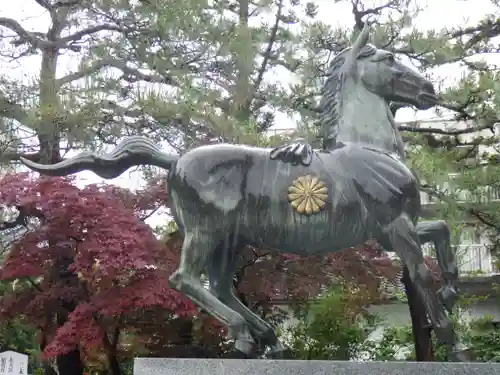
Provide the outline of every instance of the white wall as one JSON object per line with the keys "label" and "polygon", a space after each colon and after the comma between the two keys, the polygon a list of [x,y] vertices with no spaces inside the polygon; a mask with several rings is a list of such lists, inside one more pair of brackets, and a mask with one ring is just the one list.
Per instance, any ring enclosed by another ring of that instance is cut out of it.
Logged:
{"label": "white wall", "polygon": [[[370,312],[378,314],[383,319],[379,329],[378,329],[373,333],[371,338],[374,339],[380,338],[385,327],[400,327],[406,325],[411,324],[410,316],[407,303],[398,302],[390,304],[374,306],[370,308]],[[493,316],[495,320],[500,321],[500,303],[497,301],[491,300],[493,301],[478,302],[460,313],[465,321],[470,321],[471,319],[483,317],[487,315]]]}

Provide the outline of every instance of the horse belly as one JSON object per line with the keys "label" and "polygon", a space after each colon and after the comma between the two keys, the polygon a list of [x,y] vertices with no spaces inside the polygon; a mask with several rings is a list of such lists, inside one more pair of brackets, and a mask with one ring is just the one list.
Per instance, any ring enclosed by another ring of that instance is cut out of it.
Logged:
{"label": "horse belly", "polygon": [[[252,192],[246,196],[246,204],[242,211],[246,223],[248,238],[252,238],[257,245],[275,248],[285,252],[308,255],[339,251],[362,242],[365,235],[367,224],[366,208],[363,201],[356,190],[352,185],[350,180],[343,178],[342,173],[332,169],[325,169],[322,161],[314,160],[310,167],[270,163],[266,161],[258,168],[251,170],[247,177],[247,191]],[[328,189],[328,198],[325,206],[318,212],[310,215],[300,214],[288,200],[288,190],[300,176],[315,175]]]}
{"label": "horse belly", "polygon": [[303,255],[313,255],[341,251],[346,248],[354,246],[364,242],[366,234],[365,227],[360,221],[361,215],[352,211],[348,213],[341,209],[333,213],[329,207],[318,213],[308,216],[300,214],[290,207],[279,215],[273,213],[257,215],[259,218],[254,227],[255,229],[252,234],[253,240],[260,246],[275,248],[285,252]]}

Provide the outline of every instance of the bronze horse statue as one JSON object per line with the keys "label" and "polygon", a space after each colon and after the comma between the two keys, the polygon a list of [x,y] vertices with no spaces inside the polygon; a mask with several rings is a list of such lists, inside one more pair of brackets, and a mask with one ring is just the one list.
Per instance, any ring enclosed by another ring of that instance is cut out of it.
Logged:
{"label": "bronze horse statue", "polygon": [[[418,179],[405,164],[403,144],[389,107],[391,101],[403,102],[421,109],[431,108],[437,101],[433,86],[428,80],[396,60],[393,54],[368,44],[369,30],[367,25],[352,46],[338,55],[331,64],[323,90],[319,118],[324,137],[324,149],[314,151],[307,145],[289,144],[274,150],[240,145],[216,144],[195,148],[180,156],[162,152],[154,142],[144,137],[134,136],[125,139],[109,154],[99,155],[86,152],[53,165],[43,165],[24,159],[23,163],[34,170],[47,175],[62,176],[89,169],[102,178],[115,178],[134,165],[154,165],[168,170],[169,205],[173,216],[184,236],[180,265],[170,279],[171,285],[226,325],[237,349],[248,354],[254,349],[256,339],[274,354],[287,350],[278,339],[272,326],[250,311],[233,293],[232,282],[239,254],[246,245],[274,248],[284,252],[307,256],[342,251],[374,238],[388,251],[396,253],[409,270],[411,278],[425,303],[429,318],[438,339],[450,349],[450,355],[457,354],[457,340],[446,310],[451,311],[456,299],[455,285],[458,273],[450,243],[450,231],[444,221],[417,223],[421,206]],[[434,242],[444,286],[436,293],[420,245],[429,241]],[[200,277],[205,271],[211,288],[204,288]]]}

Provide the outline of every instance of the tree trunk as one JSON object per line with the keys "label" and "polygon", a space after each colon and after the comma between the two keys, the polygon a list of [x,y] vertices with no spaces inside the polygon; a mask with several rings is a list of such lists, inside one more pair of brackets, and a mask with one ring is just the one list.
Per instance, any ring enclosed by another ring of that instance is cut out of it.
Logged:
{"label": "tree trunk", "polygon": [[115,354],[109,358],[109,374],[112,375],[122,375],[121,366],[116,354]]}
{"label": "tree trunk", "polygon": [[[84,365],[81,359],[79,347],[63,355],[58,356],[56,359],[59,375],[82,375],[84,370]],[[73,262],[73,258],[61,257],[54,266],[53,279],[54,283],[63,282],[69,286],[74,285],[79,282],[75,274],[68,270],[69,265]],[[76,301],[64,300],[61,303],[62,311],[56,312],[56,316],[57,326],[60,327],[66,323],[68,316],[76,307],[78,303]]]}
{"label": "tree trunk", "polygon": [[[61,160],[60,149],[60,133],[56,121],[60,107],[59,88],[56,84],[58,60],[60,53],[59,47],[52,47],[41,48],[42,56],[40,71],[40,85],[39,102],[40,122],[37,132],[40,148],[40,155],[39,162],[45,164],[52,164]],[[84,365],[81,359],[79,349],[75,348],[72,352],[56,357],[56,361],[59,375],[83,375]],[[79,283],[77,275],[67,269],[74,260],[70,258],[61,258],[55,262],[51,278],[53,283],[63,283],[67,285],[75,285]],[[56,41],[60,37],[62,30],[66,24],[67,17],[70,7],[57,10],[51,15],[52,25],[47,35],[49,40]],[[63,300],[61,306],[64,312],[55,312],[58,327],[62,326],[67,320],[69,314],[77,307],[77,301]],[[53,245],[49,240],[49,246]]]}
{"label": "tree trunk", "polygon": [[[43,367],[44,375],[58,375],[57,373],[47,361],[44,361],[42,365]],[[41,335],[40,350],[43,352],[48,344],[47,341],[46,335],[42,332]]]}
{"label": "tree trunk", "polygon": [[411,319],[415,345],[416,361],[434,361],[431,334],[431,327],[427,318],[427,314],[424,302],[418,293],[409,275],[409,272],[406,266],[403,269],[403,276],[401,280],[405,287]]}

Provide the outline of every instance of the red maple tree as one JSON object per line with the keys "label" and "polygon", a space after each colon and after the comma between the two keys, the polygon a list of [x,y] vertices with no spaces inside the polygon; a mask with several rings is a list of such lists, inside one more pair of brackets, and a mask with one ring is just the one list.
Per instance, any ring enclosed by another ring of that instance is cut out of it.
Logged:
{"label": "red maple tree", "polygon": [[[150,227],[140,219],[164,203],[167,197],[164,184],[154,184],[147,189],[134,194],[126,190],[107,185],[90,185],[80,190],[71,178],[34,177],[31,173],[5,176],[0,182],[0,202],[6,206],[21,207],[25,215],[43,216],[41,224],[12,245],[0,270],[0,280],[30,279],[34,287],[18,290],[15,294],[4,296],[0,302],[0,315],[4,318],[14,317],[21,313],[28,317],[31,322],[51,337],[44,354],[51,358],[78,347],[87,348],[105,345],[109,339],[107,333],[118,327],[124,316],[143,309],[158,308],[177,316],[190,318],[198,313],[195,306],[178,292],[168,287],[168,277],[177,265],[177,254],[167,251],[162,242],[156,239]],[[54,331],[51,317],[61,311],[61,300],[71,300],[77,304],[65,323]],[[78,275],[78,283],[72,284],[55,281],[51,275],[55,272],[72,272]],[[54,270],[54,263],[62,258],[69,259],[67,270]]]}
{"label": "red maple tree", "polygon": [[[165,242],[156,238],[152,230],[143,220],[153,211],[166,204],[168,198],[164,181],[154,181],[145,190],[134,192],[109,185],[94,185],[78,188],[71,177],[62,178],[36,177],[32,173],[6,175],[0,182],[0,204],[21,208],[24,215],[42,217],[41,224],[13,244],[0,269],[0,280],[28,279],[33,284],[31,288],[18,289],[15,294],[3,296],[0,301],[0,316],[5,319],[23,314],[49,338],[44,353],[47,357],[54,357],[79,347],[87,356],[98,347],[104,350],[109,359],[116,358],[117,342],[121,330],[148,337],[140,342],[156,355],[174,355],[170,343],[179,339],[193,328],[193,317],[203,322],[204,345],[220,345],[222,331],[221,326],[199,313],[193,304],[177,292],[168,287],[168,278],[178,264],[179,250],[182,238],[178,233]],[[369,245],[322,257],[302,258],[278,253],[264,249],[246,249],[234,284],[239,295],[251,307],[265,316],[279,300],[287,302],[313,297],[337,276],[376,290],[381,279],[394,277],[396,272],[390,259]],[[62,300],[71,300],[77,305],[61,327],[54,326],[52,317],[63,309]],[[77,283],[68,283],[50,275],[71,272],[77,275]],[[54,266],[60,258],[68,259],[67,269],[54,270]]]}

